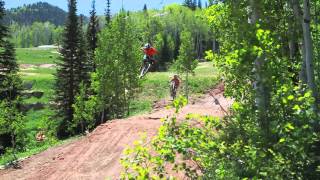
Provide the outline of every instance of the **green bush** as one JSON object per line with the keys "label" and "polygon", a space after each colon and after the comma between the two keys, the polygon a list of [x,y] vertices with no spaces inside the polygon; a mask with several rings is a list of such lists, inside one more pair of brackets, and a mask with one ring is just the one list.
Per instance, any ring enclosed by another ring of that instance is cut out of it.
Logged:
{"label": "green bush", "polygon": [[[310,92],[302,93],[300,88],[290,88],[284,85],[274,98],[277,102],[279,99],[288,106],[281,109],[280,103],[272,122],[271,135],[274,141],[265,141],[264,135],[255,117],[249,108],[244,108],[243,104],[235,102],[231,110],[232,116],[223,119],[207,116],[202,116],[191,114],[187,116],[184,121],[177,121],[176,116],[169,119],[164,119],[157,136],[152,141],[152,145],[148,144],[146,136],[143,136],[142,140],[135,142],[133,147],[126,150],[121,162],[125,170],[122,175],[122,179],[160,179],[171,178],[170,172],[179,172],[192,179],[280,179],[315,179],[319,178],[319,171],[315,170],[320,167],[316,162],[312,153],[312,149],[314,144],[319,141],[319,134],[314,133],[311,128],[314,119],[311,107],[312,101],[308,100],[311,96]],[[174,102],[177,112],[185,103],[185,99],[181,98]],[[308,101],[310,103],[300,103]],[[286,114],[286,118],[282,117]]]}

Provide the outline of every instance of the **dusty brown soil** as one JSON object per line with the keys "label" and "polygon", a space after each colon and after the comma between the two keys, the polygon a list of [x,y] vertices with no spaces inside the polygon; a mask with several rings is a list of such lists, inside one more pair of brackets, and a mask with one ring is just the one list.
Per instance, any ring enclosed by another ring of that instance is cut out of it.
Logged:
{"label": "dusty brown soil", "polygon": [[[93,132],[82,138],[73,142],[49,149],[41,153],[26,159],[21,162],[21,169],[14,169],[0,170],[0,179],[7,180],[23,179],[32,180],[85,180],[89,179],[100,180],[111,178],[112,179],[118,179],[121,169],[119,162],[123,149],[139,138],[139,132],[146,132],[149,138],[156,135],[158,129],[161,124],[160,118],[173,115],[173,110],[169,110],[163,107],[169,102],[161,101],[153,112],[145,115],[137,116],[121,120],[113,120],[96,128]],[[207,94],[202,97],[191,100],[190,104],[182,109],[179,117],[182,117],[189,113],[196,113],[204,115],[211,115],[220,117],[224,116],[224,112],[221,107],[226,109],[231,105],[232,101],[223,97],[223,87],[221,86],[211,91],[216,99],[220,102],[221,106],[214,103],[214,98]]]}
{"label": "dusty brown soil", "polygon": [[20,68],[24,70],[31,70],[38,67],[43,68],[55,68],[56,66],[56,64],[40,64],[36,65],[28,64],[20,64]]}

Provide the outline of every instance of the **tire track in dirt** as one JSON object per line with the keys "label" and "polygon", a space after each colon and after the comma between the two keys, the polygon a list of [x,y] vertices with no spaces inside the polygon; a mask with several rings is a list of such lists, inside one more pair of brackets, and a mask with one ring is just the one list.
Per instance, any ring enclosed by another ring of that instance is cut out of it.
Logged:
{"label": "tire track in dirt", "polygon": [[[133,141],[139,139],[140,132],[145,132],[150,138],[157,134],[158,129],[161,125],[160,118],[173,115],[174,111],[165,109],[164,104],[153,112],[149,114],[127,118],[122,120],[114,120],[106,123],[98,127],[88,135],[72,142],[56,147],[50,149],[26,159],[21,162],[21,169],[12,169],[0,170],[0,179],[3,180],[54,180],[75,180],[104,179],[108,178],[117,179],[121,171],[121,167],[119,162],[122,152],[128,145],[132,145]],[[190,104],[183,108],[180,113],[178,118],[182,118],[189,113],[196,113],[204,115],[211,115],[221,117],[225,115],[220,106],[215,104],[213,98],[208,94],[196,99],[192,100]],[[225,110],[231,105],[232,101],[223,97],[223,86],[219,86],[211,92]]]}

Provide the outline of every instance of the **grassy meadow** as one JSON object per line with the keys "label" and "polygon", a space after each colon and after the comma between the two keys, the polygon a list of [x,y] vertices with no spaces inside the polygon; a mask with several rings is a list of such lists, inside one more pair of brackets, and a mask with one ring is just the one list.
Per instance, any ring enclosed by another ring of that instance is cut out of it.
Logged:
{"label": "grassy meadow", "polygon": [[16,53],[17,59],[19,64],[30,64],[34,65],[47,64],[54,64],[57,59],[58,59],[59,55],[57,49],[51,48],[18,48],[16,49]]}

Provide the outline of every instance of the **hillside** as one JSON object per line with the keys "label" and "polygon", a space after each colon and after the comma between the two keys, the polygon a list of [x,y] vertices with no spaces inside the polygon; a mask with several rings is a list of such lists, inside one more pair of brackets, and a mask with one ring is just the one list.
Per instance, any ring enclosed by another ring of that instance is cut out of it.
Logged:
{"label": "hillside", "polygon": [[5,23],[8,24],[17,23],[21,25],[30,25],[34,22],[50,22],[53,24],[58,25],[62,25],[65,23],[67,15],[67,12],[66,12],[58,7],[57,7],[45,2],[40,2],[32,4],[21,6],[23,7],[14,8],[7,10],[5,19]]}
{"label": "hillside", "polygon": [[[158,102],[153,112],[149,114],[131,117],[127,119],[119,120],[114,120],[98,127],[91,133],[86,136],[74,141],[48,150],[26,159],[22,161],[20,169],[12,169],[0,170],[0,177],[4,179],[67,179],[73,180],[80,179],[86,180],[93,179],[118,179],[121,171],[121,167],[119,162],[123,151],[128,145],[132,145],[134,141],[139,139],[140,132],[148,134],[150,138],[156,135],[161,124],[160,118],[173,115],[174,110],[164,108],[168,102],[164,100]],[[220,117],[224,116],[224,112],[222,108],[227,109],[233,101],[226,99],[223,95],[223,86],[220,85],[215,89],[211,91],[222,105],[220,106],[213,103],[214,99],[208,94],[192,100],[192,103],[182,109],[178,117],[179,119],[183,119],[188,113],[195,113],[203,115],[210,115]]]}

